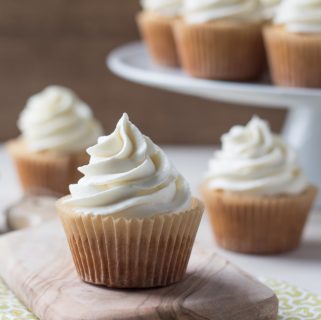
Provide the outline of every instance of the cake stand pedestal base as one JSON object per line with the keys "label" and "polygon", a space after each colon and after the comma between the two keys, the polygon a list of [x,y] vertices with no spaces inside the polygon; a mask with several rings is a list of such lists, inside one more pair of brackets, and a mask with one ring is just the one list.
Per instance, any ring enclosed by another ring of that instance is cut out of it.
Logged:
{"label": "cake stand pedestal base", "polygon": [[[300,162],[302,165],[306,174],[312,183],[314,183],[321,191],[321,108],[316,106],[306,106],[304,107],[296,107],[289,110],[289,113],[283,129],[283,135],[285,139],[290,145],[296,149]],[[321,198],[320,196],[317,202],[318,206],[321,206]]]}

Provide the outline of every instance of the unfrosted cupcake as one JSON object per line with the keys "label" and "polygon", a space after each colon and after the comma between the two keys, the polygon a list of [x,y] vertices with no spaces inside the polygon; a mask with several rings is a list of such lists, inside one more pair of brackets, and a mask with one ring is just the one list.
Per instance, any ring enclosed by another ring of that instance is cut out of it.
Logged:
{"label": "unfrosted cupcake", "polygon": [[121,288],[136,288],[164,286],[181,280],[184,275],[203,210],[202,204],[191,196],[188,184],[172,165],[163,151],[144,135],[130,122],[125,113],[113,133],[108,136],[100,137],[97,144],[87,150],[90,155],[89,164],[78,169],[85,175],[75,184],[70,186],[70,195],[59,200],[57,204],[58,211],[63,224],[78,273],[84,281],[95,284]]}
{"label": "unfrosted cupcake", "polygon": [[141,3],[143,10],[137,17],[137,22],[142,36],[154,61],[159,64],[166,66],[178,66],[179,62],[172,28],[173,24],[179,16],[181,11],[182,0],[141,0]]}
{"label": "unfrosted cupcake", "polygon": [[77,167],[84,164],[88,161],[88,156],[85,151],[87,147],[93,144],[102,133],[102,127],[93,117],[92,113],[89,107],[75,95],[75,93],[66,88],[58,86],[49,86],[41,92],[29,98],[25,107],[21,114],[18,122],[18,126],[22,133],[20,137],[8,142],[7,147],[16,165],[22,185],[26,191],[36,192],[40,191],[51,192],[59,194],[67,194],[69,184],[77,181],[80,177]]}
{"label": "unfrosted cupcake", "polygon": [[227,249],[239,252],[261,254],[271,254],[283,252],[294,249],[298,246],[307,217],[317,192],[315,187],[309,184],[299,165],[292,149],[282,141],[281,137],[272,133],[267,123],[255,116],[246,126],[235,126],[226,134],[222,138],[222,149],[216,152],[210,161],[206,180],[202,186],[202,190],[218,244]]}
{"label": "unfrosted cupcake", "polygon": [[273,25],[266,27],[264,32],[270,67],[274,83],[281,86],[302,87],[306,87],[317,88],[321,87],[321,73],[319,68],[321,59],[321,0],[308,0],[304,1],[296,0],[284,0],[281,4],[279,8]]}
{"label": "unfrosted cupcake", "polygon": [[182,66],[189,75],[202,78],[209,78],[227,80],[249,80],[254,79],[261,75],[264,65],[264,50],[262,34],[262,27],[263,19],[259,0],[185,0],[183,10],[183,18],[175,24],[175,36]]}

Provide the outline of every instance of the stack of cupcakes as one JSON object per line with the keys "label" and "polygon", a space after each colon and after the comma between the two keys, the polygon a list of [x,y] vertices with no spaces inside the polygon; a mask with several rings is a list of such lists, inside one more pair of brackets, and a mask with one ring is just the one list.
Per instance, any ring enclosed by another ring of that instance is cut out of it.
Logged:
{"label": "stack of cupcakes", "polygon": [[298,163],[294,152],[280,137],[272,133],[267,123],[260,119],[255,117],[245,126],[238,126],[234,127],[222,137],[222,149],[216,152],[210,162],[206,180],[203,184],[202,191],[218,244],[227,249],[239,252],[257,254],[272,254],[284,252],[295,249],[299,244],[306,221],[317,192],[316,188],[308,182]]}

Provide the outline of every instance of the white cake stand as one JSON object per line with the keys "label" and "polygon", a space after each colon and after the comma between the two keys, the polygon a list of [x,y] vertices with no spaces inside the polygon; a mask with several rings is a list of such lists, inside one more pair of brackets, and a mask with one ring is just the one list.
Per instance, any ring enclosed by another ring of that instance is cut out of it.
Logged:
{"label": "white cake stand", "polygon": [[[309,178],[321,189],[321,90],[298,88],[286,88],[276,87],[267,83],[241,83],[207,80],[197,79],[186,76],[181,70],[165,68],[154,65],[150,60],[147,51],[142,43],[136,42],[119,48],[112,51],[107,60],[108,67],[117,75],[131,81],[145,85],[213,100],[217,100],[245,105],[264,106],[268,106],[276,108],[289,108],[289,113],[283,131],[284,139],[297,150],[300,160]],[[321,205],[321,196],[318,200],[318,205]]]}

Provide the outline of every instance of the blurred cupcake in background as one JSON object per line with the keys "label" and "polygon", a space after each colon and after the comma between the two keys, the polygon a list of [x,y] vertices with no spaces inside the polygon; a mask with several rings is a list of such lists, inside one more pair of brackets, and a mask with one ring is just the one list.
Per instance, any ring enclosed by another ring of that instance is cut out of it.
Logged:
{"label": "blurred cupcake in background", "polygon": [[95,284],[121,288],[139,288],[164,286],[181,280],[185,273],[204,207],[200,201],[192,197],[188,183],[177,171],[163,151],[130,122],[128,117],[125,113],[117,124],[115,131],[108,136],[100,137],[97,144],[87,150],[90,155],[90,162],[79,169],[84,175],[76,184],[70,186],[71,195],[60,199],[57,203],[58,211],[63,224],[78,273],[84,281]]}
{"label": "blurred cupcake in background", "polygon": [[154,61],[159,64],[166,66],[178,66],[179,62],[172,28],[173,24],[179,16],[181,11],[182,0],[141,0],[143,11],[137,15],[137,22],[142,36]]}
{"label": "blurred cupcake in background", "polygon": [[321,0],[283,0],[279,7],[274,21],[274,25],[267,26],[264,33],[269,62],[273,80],[276,85],[295,87],[302,87],[321,88],[321,73],[319,68],[321,59]]}
{"label": "blurred cupcake in background", "polygon": [[260,76],[263,70],[265,57],[262,34],[262,30],[263,18],[259,0],[185,0],[183,10],[183,18],[175,24],[175,36],[182,66],[185,71],[190,75],[195,77],[228,80],[249,80],[254,79]]}
{"label": "blurred cupcake in background", "polygon": [[263,18],[264,18],[266,22],[272,22],[275,16],[279,5],[280,5],[281,1],[282,0],[260,0],[261,2],[262,10],[263,14]]}
{"label": "blurred cupcake in background", "polygon": [[298,163],[295,153],[279,136],[272,133],[268,123],[255,117],[245,126],[235,126],[226,134],[222,138],[222,149],[216,152],[210,161],[206,180],[202,186],[202,191],[216,238],[219,245],[227,249],[244,253],[261,254],[273,254],[295,249],[299,244],[304,226],[317,192],[316,188],[309,183]]}
{"label": "blurred cupcake in background", "polygon": [[67,194],[69,184],[77,181],[80,175],[77,168],[88,161],[88,156],[85,151],[88,146],[92,145],[103,132],[101,125],[94,119],[89,106],[79,99],[74,92],[66,88],[58,86],[49,86],[39,93],[29,98],[25,107],[21,114],[18,122],[18,126],[22,133],[21,136],[7,143],[8,149],[16,165],[17,169],[22,185],[26,191],[33,192],[50,192],[60,194]]}

